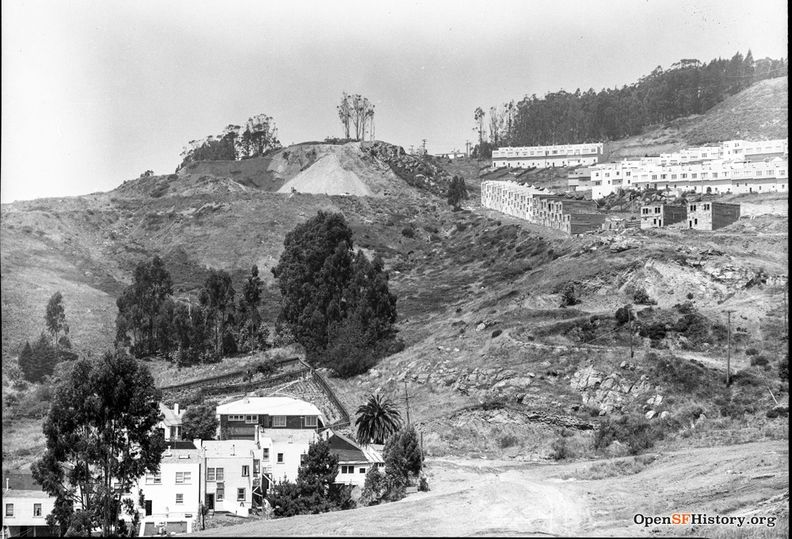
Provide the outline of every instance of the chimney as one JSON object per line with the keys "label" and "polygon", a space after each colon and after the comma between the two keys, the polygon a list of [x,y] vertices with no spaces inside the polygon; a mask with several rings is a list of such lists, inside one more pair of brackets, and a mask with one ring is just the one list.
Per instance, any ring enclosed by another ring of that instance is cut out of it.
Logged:
{"label": "chimney", "polygon": [[172,455],[171,450],[171,445],[167,445],[167,449],[165,453],[166,456],[170,456]]}
{"label": "chimney", "polygon": [[174,403],[174,411],[175,415],[179,416],[179,405],[178,403]]}

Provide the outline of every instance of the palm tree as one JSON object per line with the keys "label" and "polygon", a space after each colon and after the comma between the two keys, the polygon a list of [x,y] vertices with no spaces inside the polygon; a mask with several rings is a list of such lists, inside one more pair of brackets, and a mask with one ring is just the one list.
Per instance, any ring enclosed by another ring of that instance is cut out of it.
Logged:
{"label": "palm tree", "polygon": [[402,423],[400,414],[392,401],[377,394],[371,394],[366,402],[357,409],[357,418],[355,422],[357,433],[357,441],[362,444],[375,443],[383,443],[388,437],[399,429]]}

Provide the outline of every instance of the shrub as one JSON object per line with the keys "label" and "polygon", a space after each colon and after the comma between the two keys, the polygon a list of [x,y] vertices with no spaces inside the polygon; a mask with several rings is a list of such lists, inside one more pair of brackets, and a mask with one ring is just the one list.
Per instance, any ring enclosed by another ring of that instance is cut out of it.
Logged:
{"label": "shrub", "polygon": [[414,238],[415,234],[414,229],[411,227],[406,227],[402,229],[401,234],[406,237],[410,238]]}
{"label": "shrub", "polygon": [[750,362],[751,366],[766,366],[769,364],[769,360],[765,357],[762,355],[757,355],[753,357],[752,357]]}
{"label": "shrub", "polygon": [[419,479],[418,490],[423,492],[427,492],[430,490],[426,476],[422,475]]}
{"label": "shrub", "polygon": [[688,301],[681,304],[673,305],[676,310],[682,314],[691,314],[695,312],[695,308],[691,302]]}
{"label": "shrub", "polygon": [[779,376],[782,381],[787,382],[789,381],[788,362],[788,353],[787,356],[782,359],[779,363],[779,367],[778,368],[779,372]]}
{"label": "shrub", "polygon": [[423,466],[423,457],[421,451],[417,434],[413,427],[407,427],[393,434],[387,441],[384,448],[384,459],[386,467],[386,475],[394,475],[403,480],[406,485],[410,477],[419,475]]}
{"label": "shrub", "polygon": [[629,306],[625,305],[616,310],[614,315],[616,322],[620,325],[627,323],[631,318]]}
{"label": "shrub", "polygon": [[566,283],[561,289],[561,302],[560,306],[565,307],[575,305],[580,303],[579,299],[576,294],[574,285],[571,283]]}
{"label": "shrub", "polygon": [[570,457],[570,452],[568,447],[566,438],[562,436],[558,438],[552,443],[550,457],[557,461],[566,459]]}
{"label": "shrub", "polygon": [[501,449],[504,449],[515,446],[519,443],[519,439],[513,435],[505,435],[499,438],[499,445]]}
{"label": "shrub", "polygon": [[639,287],[635,289],[633,295],[633,299],[634,303],[644,305],[652,305],[657,302],[651,299],[646,291],[643,287]]}
{"label": "shrub", "polygon": [[599,429],[595,432],[594,445],[595,449],[604,450],[612,443],[616,441],[626,445],[630,453],[634,455],[653,446],[654,442],[662,438],[662,431],[658,428],[654,427],[641,415],[624,415],[615,419],[609,418],[602,422]]}
{"label": "shrub", "polygon": [[758,354],[759,352],[756,348],[752,347],[750,347],[746,349],[745,354],[748,356],[754,356]]}
{"label": "shrub", "polygon": [[694,298],[694,294],[690,292],[686,295],[686,297],[688,300],[692,300]]}
{"label": "shrub", "polygon": [[497,329],[492,332],[492,338],[495,338],[502,334],[502,330],[501,329]]}

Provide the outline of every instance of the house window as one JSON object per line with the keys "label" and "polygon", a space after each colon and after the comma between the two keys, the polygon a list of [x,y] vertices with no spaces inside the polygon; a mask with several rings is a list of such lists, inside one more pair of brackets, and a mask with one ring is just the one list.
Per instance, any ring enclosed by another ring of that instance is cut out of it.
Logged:
{"label": "house window", "polygon": [[145,483],[148,484],[161,484],[162,482],[161,477],[161,473],[158,473],[154,475],[146,475],[146,479]]}
{"label": "house window", "polygon": [[176,476],[175,483],[178,484],[190,484],[191,482],[191,472],[176,472]]}
{"label": "house window", "polygon": [[253,475],[257,477],[260,473],[260,460],[258,459],[254,459],[253,464]]}
{"label": "house window", "polygon": [[38,503],[35,503],[33,509],[33,516],[36,517],[41,517],[42,515],[42,504]]}
{"label": "house window", "polygon": [[314,427],[318,426],[317,416],[307,416],[303,419],[305,419],[305,426],[308,427]]}
{"label": "house window", "polygon": [[183,504],[183,493],[177,493],[176,495],[176,499],[175,503],[178,504]]}
{"label": "house window", "polygon": [[249,466],[245,465],[243,465],[242,468],[242,477],[248,477],[249,475]]}
{"label": "house window", "polygon": [[284,461],[284,454],[282,453],[277,453],[277,462],[279,463],[283,463]]}
{"label": "house window", "polygon": [[258,422],[258,415],[246,415],[245,418],[245,423],[248,424],[257,424]]}
{"label": "house window", "polygon": [[224,499],[224,483],[218,483],[216,489],[216,494],[215,498],[217,502],[225,500]]}
{"label": "house window", "polygon": [[212,482],[216,481],[216,477],[215,468],[207,468],[207,482]]}
{"label": "house window", "polygon": [[265,460],[269,460],[270,456],[269,455],[269,448],[264,448],[263,451],[263,457]]}
{"label": "house window", "polygon": [[245,418],[244,415],[229,415],[228,418],[229,421],[244,421]]}
{"label": "house window", "polygon": [[237,501],[244,502],[245,500],[246,489],[244,488],[238,488],[237,491]]}
{"label": "house window", "polygon": [[14,515],[14,504],[10,503],[8,503],[7,505],[6,503],[5,516],[8,517],[13,517]]}
{"label": "house window", "polygon": [[354,473],[354,466],[346,465],[342,465],[341,468],[341,473],[345,474],[350,473]]}
{"label": "house window", "polygon": [[361,467],[360,469],[359,467],[359,473],[364,474],[366,473],[366,469],[365,467]]}
{"label": "house window", "polygon": [[218,467],[217,469],[216,467],[216,480],[219,482],[224,480],[224,468],[222,468]]}
{"label": "house window", "polygon": [[273,416],[273,427],[286,427],[287,425],[287,421],[286,416]]}

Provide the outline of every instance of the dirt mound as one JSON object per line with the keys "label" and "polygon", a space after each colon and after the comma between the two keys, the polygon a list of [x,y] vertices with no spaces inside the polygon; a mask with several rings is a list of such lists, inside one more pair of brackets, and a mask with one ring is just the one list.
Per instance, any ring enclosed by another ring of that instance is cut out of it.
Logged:
{"label": "dirt mound", "polygon": [[277,193],[289,193],[293,190],[301,193],[339,195],[374,196],[372,189],[356,174],[343,168],[336,154],[330,154],[323,157],[306,170],[301,172],[278,189]]}

